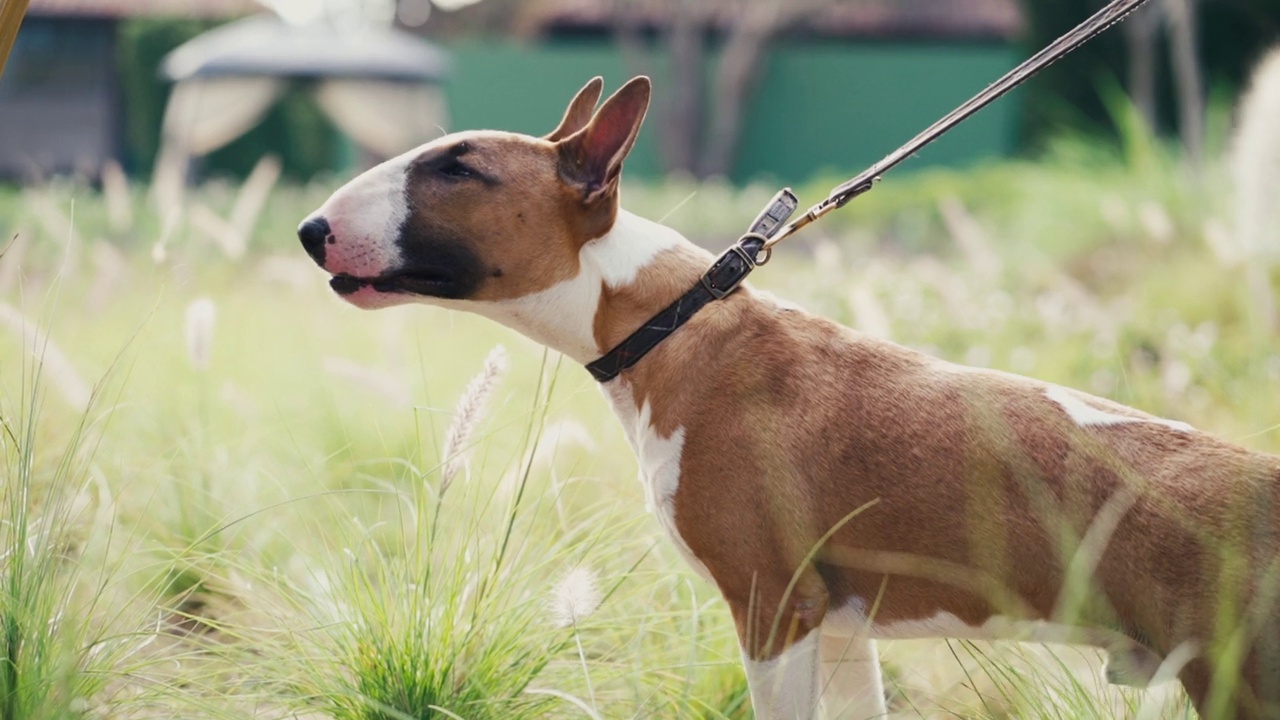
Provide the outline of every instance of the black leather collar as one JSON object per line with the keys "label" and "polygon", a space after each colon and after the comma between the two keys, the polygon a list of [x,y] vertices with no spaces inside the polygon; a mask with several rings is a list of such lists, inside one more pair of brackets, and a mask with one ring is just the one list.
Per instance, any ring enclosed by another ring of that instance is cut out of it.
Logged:
{"label": "black leather collar", "polygon": [[587,369],[598,382],[608,382],[635,364],[656,346],[686,323],[707,304],[725,297],[734,291],[757,266],[757,259],[767,239],[764,235],[753,233],[745,236],[715,261],[695,286],[603,356],[587,365]]}

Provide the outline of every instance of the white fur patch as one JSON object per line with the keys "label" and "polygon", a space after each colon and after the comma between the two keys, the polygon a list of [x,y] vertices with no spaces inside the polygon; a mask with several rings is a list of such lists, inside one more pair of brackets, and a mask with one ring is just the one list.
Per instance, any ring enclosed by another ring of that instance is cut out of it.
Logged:
{"label": "white fur patch", "polygon": [[1181,432],[1193,432],[1194,428],[1186,423],[1149,416],[1134,410],[1135,415],[1124,415],[1115,413],[1090,404],[1085,396],[1061,386],[1050,385],[1045,388],[1045,395],[1059,405],[1077,425],[1082,427],[1097,426],[1108,426],[1132,423],[1149,423],[1162,425]]}
{"label": "white fur patch", "polygon": [[822,631],[827,634],[848,637],[864,635],[879,639],[917,639],[950,638],[976,640],[1020,640],[1042,642],[1073,642],[1089,644],[1089,631],[1074,627],[1038,621],[1019,620],[998,616],[992,617],[980,626],[969,625],[953,614],[942,612],[928,618],[890,622],[867,622],[865,601],[855,597],[842,606],[829,610],[822,625]]}
{"label": "white fur patch", "polygon": [[848,637],[864,634],[868,631],[865,602],[861,598],[851,597],[844,605],[829,607],[821,624],[821,630],[825,634]]}
{"label": "white fur patch", "polygon": [[810,720],[816,716],[820,689],[818,663],[819,633],[815,631],[793,644],[772,660],[760,662],[752,660],[744,655],[743,661],[750,690],[755,717],[759,720]]}
{"label": "white fur patch", "polygon": [[1141,650],[1131,638],[1116,632],[1100,628],[1080,627],[1040,620],[1028,620],[994,615],[981,625],[969,625],[953,614],[945,612],[926,618],[885,623],[873,621],[869,623],[865,615],[865,602],[859,598],[851,598],[845,605],[828,611],[821,628],[824,634],[847,637],[862,635],[884,640],[948,638],[985,641],[1006,640],[1029,642],[1086,645],[1118,653],[1133,653]]}
{"label": "white fur patch", "polygon": [[1010,628],[1003,625],[994,618],[983,626],[972,626],[962,622],[955,614],[941,613],[929,618],[888,623],[868,621],[865,602],[860,598],[853,597],[843,606],[829,609],[821,626],[823,632],[830,635],[848,637],[863,635],[879,639],[912,639],[951,638],[980,640],[1009,639]]}
{"label": "white fur patch", "polygon": [[995,640],[1008,640],[1043,643],[1080,644],[1106,648],[1116,642],[1132,642],[1118,634],[1103,630],[1084,628],[1038,620],[1025,620],[996,616],[977,626],[969,625],[953,614],[943,612],[929,618],[888,623],[873,623],[870,629],[871,636],[880,639],[910,639],[949,638],[990,641]]}
{"label": "white fur patch", "polygon": [[993,626],[995,618],[981,626],[970,626],[951,613],[940,613],[932,617],[888,623],[873,622],[870,628],[870,633],[874,638],[883,639],[957,638],[962,639],[983,640],[1006,639],[995,631],[1007,629],[997,625]]}
{"label": "white fur patch", "polygon": [[843,606],[829,610],[821,627],[823,635],[828,638],[921,639],[947,638],[986,641],[1011,641],[1085,645],[1103,650],[1109,655],[1103,674],[1110,683],[1143,687],[1162,681],[1154,678],[1162,660],[1152,652],[1121,633],[1094,627],[1080,627],[1039,620],[1027,620],[996,616],[977,626],[967,624],[953,614],[942,612],[928,618],[887,623],[869,622],[865,616],[865,603],[859,598],[853,598]]}
{"label": "white fur patch", "polygon": [[653,261],[658,254],[687,241],[675,230],[625,211],[620,208],[614,225],[607,234],[587,243],[582,249],[580,257],[584,266],[589,266],[609,288],[622,287],[634,283],[642,269]]}
{"label": "white fur patch", "polygon": [[338,189],[313,216],[323,218],[328,222],[335,242],[326,246],[325,269],[333,273],[344,273],[361,277],[375,276],[402,262],[397,241],[400,228],[409,213],[407,198],[407,170],[411,162],[423,151],[419,148],[375,166]]}
{"label": "white fur patch", "polygon": [[602,355],[594,336],[594,323],[604,285],[619,287],[634,282],[640,271],[662,252],[687,241],[674,230],[620,210],[617,221],[609,233],[586,244],[580,252],[579,275],[539,292],[513,299],[486,302],[458,301],[423,298],[421,302],[477,313],[507,326],[546,346],[554,349],[585,365]]}
{"label": "white fur patch", "polygon": [[695,572],[708,581],[713,581],[705,565],[696,557],[680,535],[675,520],[675,497],[680,478],[680,463],[684,439],[684,428],[679,428],[668,437],[663,437],[651,426],[651,409],[647,402],[637,411],[630,386],[619,378],[601,385],[602,390],[614,409],[635,452],[639,463],[641,481],[645,491],[646,507],[655,517],[684,560]]}
{"label": "white fur patch", "polygon": [[429,302],[482,315],[509,327],[544,345],[560,352],[584,365],[596,359],[601,354],[594,336],[594,322],[602,291],[601,281],[598,275],[584,268],[577,276],[536,293],[508,300],[477,302],[473,301]]}

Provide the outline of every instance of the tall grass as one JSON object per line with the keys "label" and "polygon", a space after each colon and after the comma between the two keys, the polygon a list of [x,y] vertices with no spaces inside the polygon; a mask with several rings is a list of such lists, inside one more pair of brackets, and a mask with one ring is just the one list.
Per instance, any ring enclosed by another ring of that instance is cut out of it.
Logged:
{"label": "tall grass", "polygon": [[[129,588],[118,584],[123,571],[117,564],[112,545],[130,543],[127,537],[117,537],[114,497],[95,458],[112,408],[100,408],[97,400],[111,392],[103,382],[90,391],[85,390],[47,334],[12,308],[3,308],[23,321],[16,375],[0,375],[0,501],[4,512],[0,525],[0,717],[16,720],[111,716],[147,691],[143,679],[149,666],[148,655],[142,651],[151,636],[145,627],[148,594],[144,587]],[[72,410],[56,420],[45,409],[48,385],[59,385]]]}
{"label": "tall grass", "polygon": [[304,706],[313,707],[338,720],[384,720],[439,717],[514,718],[543,716],[549,699],[527,693],[529,686],[561,651],[565,642],[530,599],[540,592],[548,558],[521,541],[517,552],[507,555],[507,534],[480,531],[505,526],[512,530],[523,514],[519,501],[499,509],[492,502],[493,490],[462,476],[463,452],[468,449],[502,373],[502,354],[495,351],[459,399],[437,468],[406,467],[408,487],[387,487],[388,500],[397,506],[394,527],[381,533],[358,522],[333,523],[344,541],[342,554],[319,560],[319,569],[303,580],[311,587],[303,593],[308,630],[291,634],[280,660],[301,659],[302,663],[288,689]]}
{"label": "tall grass", "polygon": [[[750,717],[749,703],[731,621],[714,588],[689,573],[645,510],[630,449],[586,372],[481,319],[422,307],[360,313],[330,296],[321,273],[296,248],[292,228],[332,187],[276,187],[268,164],[249,190],[213,181],[192,194],[201,218],[227,218],[213,234],[179,209],[160,215],[121,177],[104,182],[104,196],[68,181],[0,194],[0,238],[22,233],[0,262],[0,376],[4,467],[3,579],[6,717],[521,718]],[[1230,183],[1197,181],[1159,140],[1132,134],[1119,149],[1076,138],[1056,142],[1041,159],[895,178],[802,236],[752,280],[825,315],[953,360],[1015,371],[1096,392],[1264,449],[1280,449],[1280,348],[1250,320],[1251,296],[1221,251],[1232,231]],[[1176,684],[1145,692],[1106,687],[1093,650],[922,640],[882,645],[893,711],[904,717],[1179,718],[1188,712]],[[630,209],[666,221],[712,248],[729,243],[773,189],[673,183],[625,189]],[[140,324],[130,350],[133,368],[105,414],[98,391],[67,392],[54,377],[101,378]],[[61,287],[57,322],[30,323],[30,298],[44,297]],[[831,183],[816,183],[801,194],[816,198]],[[506,361],[487,355],[501,343]]]}
{"label": "tall grass", "polygon": [[83,425],[74,428],[71,440],[47,475],[37,466],[38,422],[43,390],[38,372],[24,361],[22,393],[16,407],[0,407],[0,445],[4,452],[3,502],[6,513],[0,532],[0,653],[0,715],[9,718],[50,718],[66,716],[74,709],[81,709],[105,687],[85,671],[88,658],[83,629],[73,608],[67,608],[69,582],[65,555],[72,531],[71,484],[85,477],[77,459]]}

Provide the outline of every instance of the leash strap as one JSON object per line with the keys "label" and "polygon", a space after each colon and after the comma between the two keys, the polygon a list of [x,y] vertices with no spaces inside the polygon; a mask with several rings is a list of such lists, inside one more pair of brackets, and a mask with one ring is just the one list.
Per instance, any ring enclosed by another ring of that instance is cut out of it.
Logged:
{"label": "leash strap", "polygon": [[914,138],[860,174],[833,189],[828,196],[770,238],[765,247],[766,251],[804,227],[835,209],[842,207],[854,198],[872,189],[881,176],[970,117],[1023,83],[1039,72],[1127,17],[1143,5],[1148,0],[1115,0],[1080,25],[1013,69],[981,92],[926,129]]}
{"label": "leash strap", "polygon": [[602,357],[587,365],[587,369],[596,380],[602,383],[610,381],[623,371],[631,367],[656,346],[690,320],[695,314],[712,301],[721,299],[733,292],[758,265],[756,259],[767,238],[760,233],[748,233],[716,260],[694,287],[650,320]]}
{"label": "leash strap", "polygon": [[788,224],[783,225],[799,205],[789,189],[781,191],[756,219],[748,233],[716,260],[695,286],[602,357],[586,366],[597,382],[608,382],[635,364],[656,346],[686,323],[703,307],[732,293],[755,268],[768,262],[773,246],[835,209],[842,207],[854,198],[869,191],[883,174],[1042,70],[1122,20],[1143,5],[1148,0],[1114,0],[1098,13],[1027,60],[864,172],[833,189],[825,199]]}

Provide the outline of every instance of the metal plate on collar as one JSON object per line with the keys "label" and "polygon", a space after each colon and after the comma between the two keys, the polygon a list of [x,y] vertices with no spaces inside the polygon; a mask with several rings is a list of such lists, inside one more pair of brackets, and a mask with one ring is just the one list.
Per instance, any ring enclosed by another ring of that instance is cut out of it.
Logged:
{"label": "metal plate on collar", "polygon": [[746,249],[740,244],[736,244],[719,257],[702,277],[701,282],[704,288],[717,300],[721,299],[734,291],[755,267],[755,262]]}

